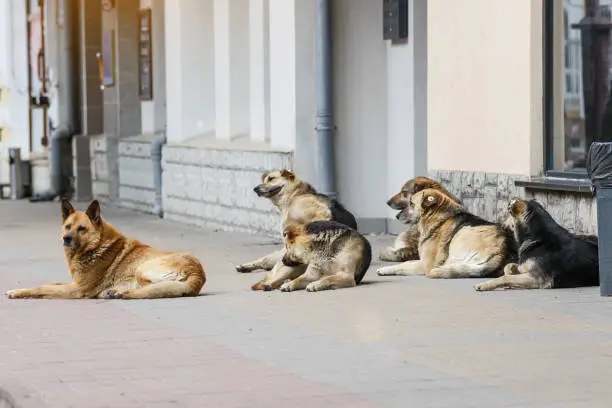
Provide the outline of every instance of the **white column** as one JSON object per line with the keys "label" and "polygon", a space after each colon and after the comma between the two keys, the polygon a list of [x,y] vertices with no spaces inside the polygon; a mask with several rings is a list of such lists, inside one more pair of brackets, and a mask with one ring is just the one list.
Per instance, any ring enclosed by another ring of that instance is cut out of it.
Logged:
{"label": "white column", "polygon": [[296,126],[296,59],[295,0],[269,0],[270,75],[270,96],[271,100],[270,119],[271,144],[275,147],[295,148]]}
{"label": "white column", "polygon": [[[427,176],[427,22],[427,2],[409,2],[409,26],[408,41],[403,44],[392,44],[387,40],[387,161],[388,165],[387,174],[387,193],[389,197],[397,192],[406,181],[416,176]],[[396,214],[388,209],[389,219]]]}
{"label": "white column", "polygon": [[270,82],[269,59],[269,29],[268,18],[269,0],[249,0],[249,40],[250,96],[250,139],[256,141],[268,141],[270,132]]}
{"label": "white column", "polygon": [[167,1],[165,4],[165,17],[167,28],[165,32],[166,56],[166,84],[168,89],[166,110],[167,120],[167,132],[168,141],[182,140],[183,130],[182,109],[183,111],[183,91],[181,88],[182,83],[181,50],[180,44],[182,40],[181,29],[181,11],[178,2]]}
{"label": "white column", "polygon": [[230,139],[236,136],[248,134],[249,128],[249,7],[248,0],[214,0],[214,36],[215,86],[216,136],[221,139]]}
{"label": "white column", "polygon": [[316,181],[317,170],[313,163],[313,158],[316,154],[315,134],[316,96],[316,86],[314,67],[316,1],[308,0],[269,0],[270,51],[270,99],[271,103],[270,116],[270,143],[274,147],[294,150],[294,168],[304,180]]}
{"label": "white column", "polygon": [[213,14],[212,0],[189,0],[173,1],[169,0],[165,2],[165,33],[166,95],[167,133],[169,143],[182,141],[195,136],[208,134],[215,129],[215,107],[214,88],[215,84]]}

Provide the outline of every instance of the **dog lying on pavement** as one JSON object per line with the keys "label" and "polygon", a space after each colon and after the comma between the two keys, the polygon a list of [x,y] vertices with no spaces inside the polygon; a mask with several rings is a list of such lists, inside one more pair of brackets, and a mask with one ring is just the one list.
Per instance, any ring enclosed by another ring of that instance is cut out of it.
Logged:
{"label": "dog lying on pavement", "polygon": [[516,258],[514,243],[511,234],[499,225],[485,220],[469,212],[450,197],[436,189],[425,189],[411,196],[410,203],[398,215],[398,219],[403,222],[412,219],[417,220],[420,237],[419,244],[419,260],[414,260],[378,269],[377,274],[382,276],[397,275],[409,276],[418,275],[425,275],[430,278],[471,278],[500,276],[505,265]]}
{"label": "dog lying on pavement", "polygon": [[361,282],[370,265],[372,257],[371,245],[365,237],[355,230],[335,221],[315,221],[307,225],[295,223],[287,226],[283,234],[286,250],[281,262],[286,266],[291,267],[307,265],[306,271],[296,278],[283,284],[279,290],[287,292],[305,289],[310,292],[353,287]]}
{"label": "dog lying on pavement", "polygon": [[518,263],[509,263],[505,267],[503,276],[478,284],[473,288],[477,291],[490,291],[499,288],[525,289],[568,288],[599,285],[598,248],[598,237],[591,235],[574,235],[558,224],[539,202],[531,200],[512,199],[508,206],[508,216],[504,224],[513,232],[518,248]]}
{"label": "dog lying on pavement", "polygon": [[87,298],[124,299],[166,298],[198,295],[206,280],[205,272],[200,262],[192,255],[185,253],[171,253],[158,251],[134,239],[125,237],[116,228],[101,217],[99,201],[95,200],[91,202],[85,212],[76,211],[68,200],[61,199],[62,227],[62,235],[66,262],[73,281],[68,283],[53,283],[32,288],[7,291],[7,297],[14,299],[19,298],[76,299]]}
{"label": "dog lying on pavement", "polygon": [[[398,235],[394,242],[393,246],[385,248],[380,252],[379,259],[383,261],[396,262],[402,262],[419,259],[419,255],[418,251],[419,245],[419,231],[417,222],[413,219],[407,219],[405,217],[403,222],[407,225],[407,230]],[[405,210],[409,205],[412,195],[418,192],[428,188],[434,189],[442,192],[457,204],[461,204],[461,201],[455,197],[438,182],[426,177],[419,176],[410,180],[403,185],[399,193],[396,194],[387,201],[387,205],[392,209],[400,211]]]}
{"label": "dog lying on pavement", "polygon": [[[291,171],[285,169],[262,174],[262,183],[254,187],[255,193],[260,197],[268,198],[278,209],[281,217],[281,233],[283,233],[285,226],[292,222],[306,224],[316,221],[334,220],[356,230],[358,226],[354,216],[337,201],[317,192],[311,185],[301,180]],[[287,280],[293,280],[306,271],[306,265],[300,265],[291,267],[284,265],[281,261],[286,250],[281,249],[254,261],[243,264],[236,267],[237,272],[246,273],[261,269],[271,271],[264,278],[253,285],[252,290],[271,290],[278,289]]]}

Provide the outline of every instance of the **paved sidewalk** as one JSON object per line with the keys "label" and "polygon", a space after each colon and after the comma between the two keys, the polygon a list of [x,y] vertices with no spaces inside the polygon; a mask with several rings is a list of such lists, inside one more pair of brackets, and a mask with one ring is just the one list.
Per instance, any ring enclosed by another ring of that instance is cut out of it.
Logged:
{"label": "paved sidewalk", "polygon": [[[150,301],[56,300],[10,300],[0,295],[0,387],[9,391],[22,407],[150,407],[454,407],[609,407],[612,395],[612,299],[600,298],[598,289],[477,293],[471,289],[476,280],[435,281],[424,278],[379,278],[374,272],[379,262],[375,260],[361,287],[332,292],[312,293],[251,292],[249,288],[263,273],[237,274],[231,265],[252,259],[278,247],[268,238],[208,231],[126,211],[103,208],[103,214],[124,232],[161,249],[191,251],[201,259],[209,276],[201,297]],[[0,291],[68,279],[59,242],[60,226],[59,204],[0,201]],[[392,237],[371,237],[376,253]]]}

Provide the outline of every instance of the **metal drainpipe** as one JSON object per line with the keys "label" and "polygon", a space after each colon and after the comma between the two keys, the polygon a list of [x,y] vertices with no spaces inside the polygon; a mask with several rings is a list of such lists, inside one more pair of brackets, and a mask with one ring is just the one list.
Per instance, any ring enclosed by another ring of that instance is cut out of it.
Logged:
{"label": "metal drainpipe", "polygon": [[153,164],[153,172],[155,192],[155,202],[154,213],[161,218],[163,215],[162,190],[162,147],[166,144],[167,140],[165,133],[161,134],[156,134],[151,144],[151,156]]}
{"label": "metal drainpipe", "polygon": [[66,0],[64,4],[64,25],[59,33],[61,40],[58,55],[58,68],[59,92],[58,97],[60,120],[59,126],[52,130],[50,142],[51,152],[50,159],[51,189],[30,199],[31,202],[52,201],[58,196],[67,195],[71,185],[72,163],[72,156],[71,139],[80,128],[79,82],[80,78],[78,66],[79,27],[78,23],[79,15],[79,0]]}
{"label": "metal drainpipe", "polygon": [[333,86],[332,8],[331,0],[317,0],[316,33],[316,59],[315,64],[317,103],[316,123],[315,128],[317,136],[317,157],[319,173],[319,191],[333,198],[337,198],[335,167],[334,138]]}

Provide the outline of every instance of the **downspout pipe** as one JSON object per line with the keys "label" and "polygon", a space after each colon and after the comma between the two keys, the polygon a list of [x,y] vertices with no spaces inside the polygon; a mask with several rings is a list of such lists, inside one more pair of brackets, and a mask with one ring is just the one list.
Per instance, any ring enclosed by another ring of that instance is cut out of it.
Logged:
{"label": "downspout pipe", "polygon": [[333,198],[337,198],[335,163],[334,132],[335,131],[333,105],[333,61],[332,4],[331,0],[317,0],[316,29],[315,47],[316,45],[315,67],[317,103],[316,114],[317,162],[317,167],[319,171],[319,181],[318,185],[320,192]]}
{"label": "downspout pipe", "polygon": [[61,29],[57,29],[59,46],[57,62],[57,67],[59,87],[58,99],[59,109],[59,124],[55,129],[50,120],[48,125],[51,129],[50,147],[51,149],[50,160],[51,188],[47,191],[30,199],[31,202],[52,201],[57,197],[70,195],[72,172],[72,137],[80,131],[80,98],[78,57],[79,43],[79,0],[65,0],[64,5],[64,25]]}
{"label": "downspout pipe", "polygon": [[161,218],[163,217],[162,188],[162,175],[163,171],[162,166],[162,151],[163,147],[167,142],[167,138],[165,132],[164,133],[156,134],[151,144],[151,155],[153,167],[153,171],[155,194],[155,199],[154,214]]}

